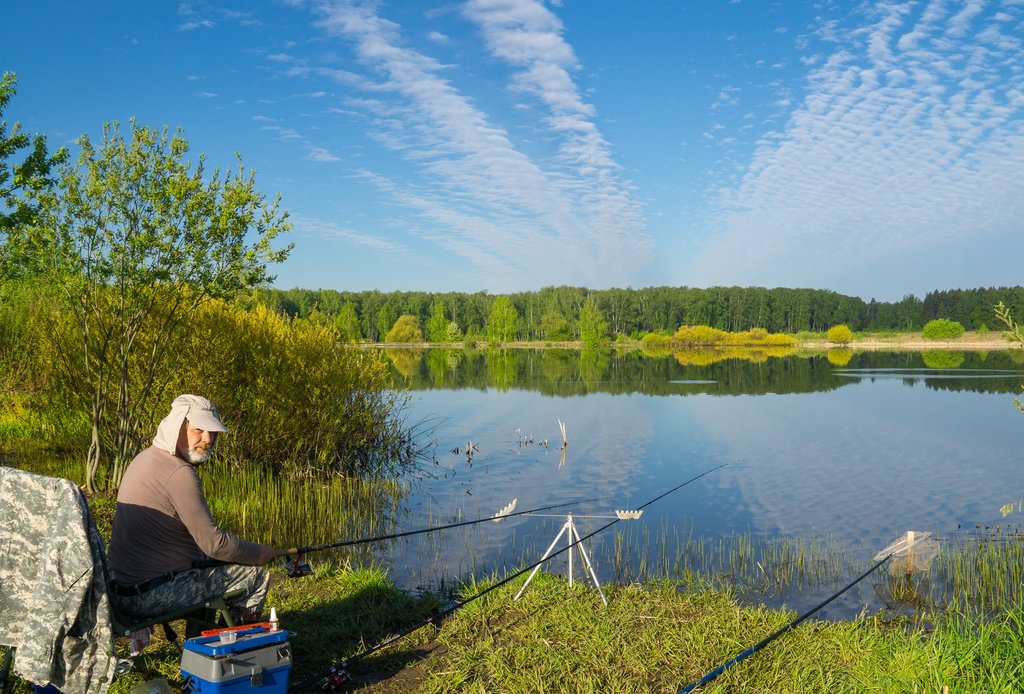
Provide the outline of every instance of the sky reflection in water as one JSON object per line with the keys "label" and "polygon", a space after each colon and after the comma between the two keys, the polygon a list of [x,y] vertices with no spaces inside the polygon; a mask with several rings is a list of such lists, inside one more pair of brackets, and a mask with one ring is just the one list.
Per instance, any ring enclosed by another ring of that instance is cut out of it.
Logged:
{"label": "sky reflection in water", "polygon": [[[831,537],[866,567],[871,555],[907,529],[930,530],[941,536],[967,525],[1015,522],[1000,517],[999,507],[1024,495],[1017,448],[1024,417],[1011,405],[1024,376],[1012,361],[991,359],[975,371],[917,369],[906,355],[893,355],[887,367],[884,356],[861,357],[871,365],[859,367],[859,354],[840,370],[817,357],[815,363],[734,363],[697,367],[662,363],[656,379],[641,360],[611,357],[598,384],[564,372],[544,386],[522,385],[536,355],[518,358],[515,383],[502,389],[452,381],[450,388],[413,381],[411,420],[442,418],[435,434],[437,464],[411,488],[409,527],[492,515],[515,497],[518,511],[593,496],[607,499],[571,508],[581,535],[608,522],[583,516],[635,508],[673,487],[722,463],[730,464],[648,507],[640,521],[624,521],[586,542],[600,581],[608,582],[615,530],[627,531],[633,546],[646,536],[653,553],[661,553],[661,536],[688,535],[716,539],[747,531],[765,537]],[[392,547],[389,558],[395,578],[413,585],[434,583],[441,574],[505,572],[522,560],[536,561],[565,521],[563,510],[554,518],[516,518],[428,536]],[[834,604],[831,616],[857,612],[870,599],[870,585]],[[829,594],[824,591],[783,600],[797,609]],[[561,437],[556,420],[566,423],[568,442],[564,464],[560,464]],[[470,462],[464,453],[467,441],[478,445]]]}

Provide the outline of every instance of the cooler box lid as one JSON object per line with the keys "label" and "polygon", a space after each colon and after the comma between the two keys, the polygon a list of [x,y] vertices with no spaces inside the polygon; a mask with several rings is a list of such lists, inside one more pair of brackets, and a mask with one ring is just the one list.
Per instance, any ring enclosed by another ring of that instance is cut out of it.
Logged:
{"label": "cooler box lid", "polygon": [[286,642],[288,638],[288,631],[282,630],[273,632],[262,626],[255,627],[233,631],[236,639],[234,643],[224,643],[221,634],[192,638],[185,641],[183,649],[209,656],[226,656],[251,650],[270,646]]}

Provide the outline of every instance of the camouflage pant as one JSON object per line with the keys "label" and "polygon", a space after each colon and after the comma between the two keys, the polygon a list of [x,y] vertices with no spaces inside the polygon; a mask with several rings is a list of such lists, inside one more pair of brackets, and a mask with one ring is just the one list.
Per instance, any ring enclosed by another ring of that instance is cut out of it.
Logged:
{"label": "camouflage pant", "polygon": [[240,588],[245,590],[244,594],[228,603],[232,608],[243,609],[258,615],[262,610],[269,586],[269,572],[261,566],[226,565],[216,567],[187,570],[178,574],[170,581],[139,595],[114,595],[118,610],[139,620],[148,619],[200,603],[209,598]]}

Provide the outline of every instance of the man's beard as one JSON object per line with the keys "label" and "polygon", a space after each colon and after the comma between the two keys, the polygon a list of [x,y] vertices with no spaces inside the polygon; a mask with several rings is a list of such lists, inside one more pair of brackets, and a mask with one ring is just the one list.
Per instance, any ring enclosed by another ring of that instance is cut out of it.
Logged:
{"label": "man's beard", "polygon": [[188,462],[194,465],[198,465],[204,463],[211,457],[213,450],[212,446],[201,448],[197,446],[188,450]]}

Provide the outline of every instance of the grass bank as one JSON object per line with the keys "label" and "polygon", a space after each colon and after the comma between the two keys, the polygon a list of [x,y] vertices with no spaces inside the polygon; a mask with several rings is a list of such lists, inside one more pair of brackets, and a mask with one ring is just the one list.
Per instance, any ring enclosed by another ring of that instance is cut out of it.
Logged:
{"label": "grass bank", "polygon": [[[520,582],[513,582],[460,609],[439,625],[430,625],[364,659],[356,659],[348,668],[354,679],[348,690],[382,692],[675,692],[789,622],[795,614],[739,605],[731,593],[696,584],[664,583],[605,588],[610,603],[604,607],[596,593],[580,583],[570,589],[565,580],[540,573],[517,603],[511,600]],[[1024,620],[1019,610],[984,623],[958,613],[937,616],[929,629],[909,621],[892,622],[870,617],[838,623],[808,621],[729,670],[703,691],[942,692],[1018,692],[1024,690]],[[415,597],[396,589],[381,570],[320,569],[313,577],[291,580],[275,574],[270,600],[291,636],[295,657],[291,683],[315,676],[326,668],[407,627],[424,621],[441,606],[434,596]],[[165,642],[154,642],[136,662],[136,670],[118,679],[111,691],[118,694],[156,676],[179,686],[177,653]],[[477,593],[485,584],[466,585],[463,598]]]}

